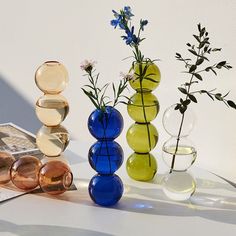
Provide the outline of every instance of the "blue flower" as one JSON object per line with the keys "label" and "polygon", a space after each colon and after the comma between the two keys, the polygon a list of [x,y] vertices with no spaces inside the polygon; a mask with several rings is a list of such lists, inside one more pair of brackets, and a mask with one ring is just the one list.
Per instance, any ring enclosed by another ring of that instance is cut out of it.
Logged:
{"label": "blue flower", "polygon": [[110,22],[112,26],[114,26],[115,29],[120,23],[121,19],[119,18],[111,20],[111,22]]}
{"label": "blue flower", "polygon": [[119,18],[120,14],[118,13],[114,10],[112,10],[113,14],[114,14],[115,18]]}
{"label": "blue flower", "polygon": [[125,31],[127,35],[126,36],[122,36],[123,40],[125,40],[127,45],[129,45],[133,43],[134,44],[138,44],[139,40],[137,37],[134,33],[134,27],[132,26],[131,30],[132,31],[128,30]]}
{"label": "blue flower", "polygon": [[113,14],[114,12],[115,19],[111,20],[111,22],[110,22],[112,26],[114,26],[115,29],[119,24],[119,26],[121,29],[125,29],[125,27],[123,23],[122,22],[122,15],[117,13],[116,11],[112,10]]}
{"label": "blue flower", "polygon": [[134,16],[131,12],[131,7],[127,6],[125,6],[124,9],[124,14],[126,19],[129,20],[130,20],[132,16]]}
{"label": "blue flower", "polygon": [[140,28],[143,32],[144,29],[144,26],[148,24],[148,20],[140,20]]}

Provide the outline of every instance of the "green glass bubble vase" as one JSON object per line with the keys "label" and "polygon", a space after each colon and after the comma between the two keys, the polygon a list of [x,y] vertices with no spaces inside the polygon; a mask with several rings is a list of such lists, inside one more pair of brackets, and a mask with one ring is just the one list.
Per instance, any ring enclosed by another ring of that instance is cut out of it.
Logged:
{"label": "green glass bubble vase", "polygon": [[138,63],[134,64],[133,68],[134,74],[134,79],[130,81],[130,85],[136,92],[130,99],[127,106],[128,115],[136,122],[131,125],[127,132],[126,137],[129,147],[135,152],[129,156],[126,165],[126,169],[128,174],[132,179],[140,181],[149,181],[153,179],[157,171],[157,162],[154,156],[150,152],[154,149],[157,144],[158,140],[158,132],[154,125],[151,122],[155,119],[158,114],[160,108],[158,100],[156,96],[151,92],[159,86],[161,76],[159,68],[154,63],[150,62],[146,62],[142,63]]}

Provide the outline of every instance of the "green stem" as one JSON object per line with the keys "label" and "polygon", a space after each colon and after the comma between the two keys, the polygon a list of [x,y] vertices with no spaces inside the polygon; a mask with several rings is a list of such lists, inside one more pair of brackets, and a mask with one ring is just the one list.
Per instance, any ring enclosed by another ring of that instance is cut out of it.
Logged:
{"label": "green stem", "polygon": [[[185,113],[185,111],[182,115],[181,121],[178,134],[177,139],[175,151],[172,157],[172,159],[170,171],[169,173],[173,173],[172,172],[174,168],[175,161],[176,155],[178,151],[180,138],[181,133],[183,125]],[[194,76],[192,73],[189,84],[191,85],[189,86],[188,87],[186,98],[185,100],[189,99],[188,98],[188,94],[190,93],[190,89]],[[199,55],[200,51],[200,48],[198,51],[198,55]],[[197,56],[196,63],[197,61],[199,57],[200,56]]]}
{"label": "green stem", "polygon": [[[140,75],[141,77],[139,81],[140,81],[140,90],[141,98],[143,113],[146,126],[148,135],[149,149],[150,152],[151,150],[151,141],[150,136],[149,123],[147,121],[145,106],[144,102],[143,89],[142,83],[144,76],[143,74],[142,76],[142,63],[141,65],[140,63],[141,67],[139,68],[140,72]],[[149,156],[149,166],[151,166],[151,162],[150,153]]]}
{"label": "green stem", "polygon": [[[111,173],[111,158],[109,152],[107,141],[106,135],[106,131],[108,124],[111,114],[110,112],[110,116],[107,118],[107,122],[106,122],[107,124],[105,128],[104,123],[102,119],[102,124],[103,128],[104,140],[103,140],[102,141],[102,145],[103,143],[103,142],[105,139],[105,143],[107,154],[108,159],[109,163],[110,175]],[[102,147],[100,147],[100,153],[101,155],[101,151]],[[105,111],[103,114],[106,115]]]}

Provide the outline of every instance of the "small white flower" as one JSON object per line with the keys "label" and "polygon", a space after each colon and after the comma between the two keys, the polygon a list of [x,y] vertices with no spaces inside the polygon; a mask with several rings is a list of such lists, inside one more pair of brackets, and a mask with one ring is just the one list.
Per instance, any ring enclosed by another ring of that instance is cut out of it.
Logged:
{"label": "small white flower", "polygon": [[134,82],[135,80],[134,72],[132,71],[128,73],[126,73],[120,72],[120,76],[125,80]]}
{"label": "small white flower", "polygon": [[93,68],[97,62],[92,60],[85,60],[81,63],[80,67],[81,69],[87,72],[92,71]]}

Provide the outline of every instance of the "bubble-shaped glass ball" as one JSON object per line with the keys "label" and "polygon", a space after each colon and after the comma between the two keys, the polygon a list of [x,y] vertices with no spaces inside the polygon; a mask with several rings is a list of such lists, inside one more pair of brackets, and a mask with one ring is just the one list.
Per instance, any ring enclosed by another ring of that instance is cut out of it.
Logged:
{"label": "bubble-shaped glass ball", "polygon": [[38,176],[41,165],[41,163],[38,158],[28,155],[26,155],[21,157],[13,163],[10,173],[12,183],[18,188],[24,190],[31,190],[37,187],[38,185]]}
{"label": "bubble-shaped glass ball", "polygon": [[68,190],[70,187],[73,181],[73,175],[68,165],[63,162],[56,160],[58,161],[51,161],[47,163],[44,164],[41,168],[39,174],[39,183],[42,190],[47,193],[52,195],[56,195],[61,194]]}
{"label": "bubble-shaped glass ball", "polygon": [[99,175],[99,174],[94,176],[91,180],[89,184],[89,188],[88,188],[91,199],[97,204],[103,206],[110,206],[115,204],[119,201],[123,194],[124,189],[123,188],[123,184],[120,178],[116,175]]}
{"label": "bubble-shaped glass ball", "polygon": [[[177,137],[179,132],[179,128],[181,123],[182,117],[182,115],[179,110],[175,110],[176,104],[173,105],[165,110],[162,121],[163,123],[163,125],[167,133],[173,136]],[[182,126],[181,133],[180,137],[188,136],[191,132],[194,127],[195,121],[195,115],[191,108],[188,107],[184,114],[184,121]]]}
{"label": "bubble-shaped glass ball", "polygon": [[37,69],[37,70],[35,74],[35,82],[39,89],[45,93],[48,94],[57,94],[63,91],[68,83],[68,73],[64,65],[57,61],[48,61],[44,63]]}
{"label": "bubble-shaped glass ball", "polygon": [[6,152],[0,152],[0,184],[5,184],[9,182],[10,180],[10,169],[12,165],[15,160],[15,159],[10,153]]}
{"label": "bubble-shaped glass ball", "polygon": [[36,136],[36,142],[38,147],[41,152],[47,156],[57,156],[61,154],[65,149],[69,143],[69,135],[68,131],[62,126],[61,125],[52,127],[43,126],[41,127]]}
{"label": "bubble-shaped glass ball", "polygon": [[144,78],[142,80],[142,91],[153,91],[159,85],[161,78],[161,74],[159,68],[153,63],[149,62],[145,63],[146,62],[142,63],[137,63],[135,64],[133,69],[134,73],[134,80],[130,80],[130,83],[131,87],[137,91],[141,91],[140,78]]}
{"label": "bubble-shaped glass ball", "polygon": [[118,137],[122,131],[123,129],[123,118],[119,111],[114,108],[110,106],[107,106],[104,111],[97,109],[92,112],[88,119],[88,128],[90,132],[95,138],[99,140],[103,139],[112,140]]}
{"label": "bubble-shaped glass ball", "polygon": [[[129,115],[134,121],[142,123],[150,122],[155,119],[159,111],[159,103],[156,97],[156,96],[149,92],[142,93],[142,94],[138,92],[139,93],[136,93],[131,97],[127,106],[127,110]],[[143,109],[144,111],[145,109],[146,120],[145,118]],[[143,97],[143,102],[142,99],[142,95]]]}
{"label": "bubble-shaped glass ball", "polygon": [[163,189],[163,191],[167,197],[173,200],[178,201],[183,201],[187,200],[194,194],[196,187],[196,182],[193,177],[192,175],[187,172],[177,172],[173,171],[172,173],[168,174],[167,174],[162,183]]}
{"label": "bubble-shaped glass ball", "polygon": [[128,144],[135,152],[141,153],[145,153],[149,152],[153,149],[154,149],[157,143],[158,139],[158,134],[157,130],[154,125],[150,124],[152,123],[145,124],[135,123],[128,129],[126,136]]}
{"label": "bubble-shaped glass ball", "polygon": [[197,152],[195,148],[193,143],[187,138],[183,137],[179,140],[178,148],[176,150],[176,145],[177,141],[176,137],[173,137],[164,143],[162,150],[162,156],[164,161],[170,169],[171,168],[172,161],[174,153],[175,155],[175,161],[173,170],[178,171],[186,171],[195,161],[197,156]]}
{"label": "bubble-shaped glass ball", "polygon": [[58,95],[45,94],[44,96],[40,97],[36,103],[36,114],[38,118],[44,125],[49,126],[56,126],[60,124],[66,117],[69,111],[69,106],[67,101],[65,97],[61,95],[57,94]]}
{"label": "bubble-shaped glass ball", "polygon": [[98,141],[94,144],[93,144],[89,150],[88,156],[89,162],[92,168],[100,174],[112,174],[117,170],[119,169],[123,162],[123,151],[121,147],[117,142],[113,141],[101,140],[103,141]]}
{"label": "bubble-shaped glass ball", "polygon": [[134,153],[129,156],[129,157],[126,164],[126,169],[129,176],[133,179],[139,181],[148,181],[153,179],[157,171],[157,167],[158,168],[156,160],[154,156],[150,153],[142,154]]}

